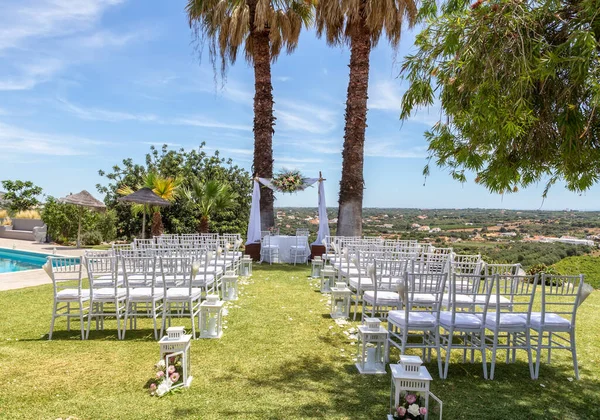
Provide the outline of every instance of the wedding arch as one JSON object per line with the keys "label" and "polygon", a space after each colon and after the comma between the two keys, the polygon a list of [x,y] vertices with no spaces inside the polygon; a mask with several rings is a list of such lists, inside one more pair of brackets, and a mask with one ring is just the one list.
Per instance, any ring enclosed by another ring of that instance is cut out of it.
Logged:
{"label": "wedding arch", "polygon": [[330,235],[329,224],[325,199],[324,186],[324,179],[320,172],[318,178],[310,178],[302,177],[298,171],[292,171],[294,172],[277,174],[274,178],[270,179],[255,177],[253,183],[253,190],[247,240],[246,245],[260,242],[261,238],[260,192],[260,184],[276,192],[291,193],[302,191],[318,182],[318,207],[319,227],[316,241],[311,245],[321,245],[326,237]]}

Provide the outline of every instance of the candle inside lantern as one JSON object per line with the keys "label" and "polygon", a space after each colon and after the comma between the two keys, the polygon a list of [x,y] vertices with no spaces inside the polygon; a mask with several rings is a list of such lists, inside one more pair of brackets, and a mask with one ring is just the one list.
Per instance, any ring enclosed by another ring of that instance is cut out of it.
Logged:
{"label": "candle inside lantern", "polygon": [[208,332],[211,336],[213,335],[217,335],[216,328],[216,318],[214,317],[210,317],[208,321]]}
{"label": "candle inside lantern", "polygon": [[230,299],[234,299],[234,293],[235,291],[233,287],[230,287],[228,290],[228,298]]}
{"label": "candle inside lantern", "polygon": [[338,314],[342,314],[343,312],[343,306],[341,301],[338,301],[336,304],[336,311]]}
{"label": "candle inside lantern", "polygon": [[368,349],[367,347],[367,360],[366,362],[367,366],[372,367],[377,363],[376,357],[377,349],[373,347],[369,347]]}

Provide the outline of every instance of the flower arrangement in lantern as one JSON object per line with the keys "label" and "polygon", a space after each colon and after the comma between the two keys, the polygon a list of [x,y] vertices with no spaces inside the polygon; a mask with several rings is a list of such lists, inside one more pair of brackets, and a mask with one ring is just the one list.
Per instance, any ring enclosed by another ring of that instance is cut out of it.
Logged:
{"label": "flower arrangement in lantern", "polygon": [[[402,420],[407,419],[430,419],[433,413],[437,418],[438,412],[440,420],[442,417],[442,402],[429,389],[432,378],[425,366],[422,366],[422,361],[420,357],[414,356],[400,355],[400,364],[391,364],[390,367],[392,375],[391,382],[390,413],[388,419]],[[438,404],[434,414],[429,406],[430,398]]]}
{"label": "flower arrangement in lantern", "polygon": [[324,262],[320,256],[315,256],[312,260],[312,264],[311,277],[314,278],[320,278],[321,276],[321,272],[323,268]]}
{"label": "flower arrangement in lantern", "polygon": [[336,282],[335,287],[331,288],[331,317],[335,319],[340,318],[344,319],[349,318],[350,310],[350,304],[352,291],[348,288],[344,282]]}
{"label": "flower arrangement in lantern", "polygon": [[238,296],[238,277],[233,271],[229,271],[221,278],[222,284],[223,295],[222,297],[224,301],[232,301],[237,300]]}
{"label": "flower arrangement in lantern", "polygon": [[306,189],[305,178],[298,170],[283,170],[276,174],[275,174],[271,181],[272,185],[274,186],[277,191],[285,193],[292,193]]}
{"label": "flower arrangement in lantern", "polygon": [[161,397],[174,390],[181,387],[189,387],[192,381],[190,352],[191,336],[186,334],[183,327],[169,327],[166,335],[159,341],[160,349],[160,359],[155,366],[156,370],[155,377],[150,381],[149,390],[151,395]]}
{"label": "flower arrangement in lantern", "polygon": [[219,295],[207,295],[206,300],[200,304],[200,338],[220,338],[222,335],[222,316],[224,301],[219,300]]}
{"label": "flower arrangement in lantern", "polygon": [[387,354],[388,336],[388,331],[381,326],[381,321],[377,318],[365,318],[365,325],[358,326],[358,358],[356,366],[361,374],[386,374],[385,363],[385,355]]}

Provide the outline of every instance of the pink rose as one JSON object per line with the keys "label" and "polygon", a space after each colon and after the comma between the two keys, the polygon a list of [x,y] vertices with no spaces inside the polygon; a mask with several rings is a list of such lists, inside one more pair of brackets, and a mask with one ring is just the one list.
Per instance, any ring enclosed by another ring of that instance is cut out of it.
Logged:
{"label": "pink rose", "polygon": [[412,404],[415,403],[417,398],[416,397],[414,394],[407,394],[406,398],[405,398],[408,404]]}
{"label": "pink rose", "polygon": [[397,409],[398,416],[403,417],[406,413],[406,408],[402,406],[399,406]]}
{"label": "pink rose", "polygon": [[426,407],[420,407],[419,412],[422,415],[427,415],[428,411]]}
{"label": "pink rose", "polygon": [[170,365],[168,368],[168,373],[171,374],[175,372],[176,370],[175,366],[174,365]]}
{"label": "pink rose", "polygon": [[154,391],[158,388],[157,387],[155,383],[150,384],[150,388],[149,386],[150,391]]}
{"label": "pink rose", "polygon": [[164,376],[164,372],[163,371],[159,371],[156,373],[156,377],[158,378],[162,378]]}
{"label": "pink rose", "polygon": [[179,373],[175,372],[171,374],[170,378],[173,383],[176,383],[180,378],[180,377]]}

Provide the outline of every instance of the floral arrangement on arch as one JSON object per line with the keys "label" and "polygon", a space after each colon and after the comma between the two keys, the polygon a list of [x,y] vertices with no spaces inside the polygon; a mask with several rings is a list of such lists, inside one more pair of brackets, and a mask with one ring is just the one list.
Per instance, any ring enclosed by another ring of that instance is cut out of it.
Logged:
{"label": "floral arrangement on arch", "polygon": [[165,360],[161,359],[155,364],[156,373],[154,378],[150,380],[149,389],[150,395],[161,397],[180,388],[175,386],[182,384],[183,380],[183,368],[181,355],[174,358],[169,359],[172,364],[167,366]]}
{"label": "floral arrangement on arch", "polygon": [[423,399],[416,394],[407,394],[403,397],[403,401],[396,408],[396,410],[393,416],[393,420],[404,420],[408,419],[415,420],[423,420],[427,414],[427,409],[424,405]]}
{"label": "floral arrangement on arch", "polygon": [[283,170],[275,174],[271,181],[271,183],[277,191],[285,193],[293,193],[297,191],[301,191],[306,188],[305,181],[305,177],[297,170]]}

